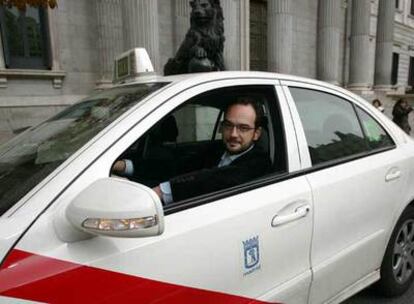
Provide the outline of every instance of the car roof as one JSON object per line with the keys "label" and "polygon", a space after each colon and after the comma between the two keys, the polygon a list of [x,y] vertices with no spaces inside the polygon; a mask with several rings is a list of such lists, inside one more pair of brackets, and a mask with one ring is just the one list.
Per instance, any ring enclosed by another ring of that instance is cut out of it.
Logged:
{"label": "car roof", "polygon": [[123,83],[114,85],[114,87],[137,84],[147,83],[162,82],[167,83],[171,86],[180,85],[180,87],[190,87],[195,85],[212,81],[228,80],[240,78],[247,79],[249,78],[258,79],[280,81],[300,83],[316,87],[316,88],[333,90],[339,92],[360,102],[370,104],[364,98],[340,86],[314,79],[300,76],[285,74],[268,72],[254,71],[220,71],[216,72],[194,73],[166,76],[159,76],[154,73],[146,75],[147,74],[142,74],[138,77],[133,79],[127,80]]}
{"label": "car roof", "polygon": [[341,87],[314,79],[299,76],[267,72],[253,71],[220,71],[218,72],[194,73],[166,76],[150,75],[144,75],[124,82],[118,85],[124,85],[138,83],[158,82],[179,83],[187,82],[196,83],[200,83],[215,80],[222,80],[236,78],[258,78],[280,80],[302,82],[315,85],[337,89],[342,89]]}

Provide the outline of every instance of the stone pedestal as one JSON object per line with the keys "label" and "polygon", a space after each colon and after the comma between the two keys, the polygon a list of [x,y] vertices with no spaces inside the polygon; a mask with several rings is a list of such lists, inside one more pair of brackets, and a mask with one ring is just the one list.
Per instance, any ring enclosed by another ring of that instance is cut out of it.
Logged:
{"label": "stone pedestal", "polygon": [[318,25],[318,40],[317,63],[317,75],[318,79],[338,85],[339,85],[340,53],[340,32],[341,26],[340,22],[341,6],[341,0],[319,0]]}
{"label": "stone pedestal", "polygon": [[267,37],[268,41],[268,65],[269,71],[281,73],[291,73],[292,69],[293,47],[293,17],[291,9],[292,4],[292,0],[268,0],[268,33]]}
{"label": "stone pedestal", "polygon": [[119,55],[124,51],[123,46],[123,36],[122,19],[121,0],[96,0],[96,7],[98,30],[98,44],[100,69],[99,72],[99,79],[97,84],[100,89],[108,86],[112,83],[114,58]]}
{"label": "stone pedestal", "polygon": [[395,9],[395,5],[393,1],[385,0],[379,0],[379,6],[377,26],[376,54],[375,67],[375,90],[387,90],[391,88],[392,61],[393,41],[394,15]]}
{"label": "stone pedestal", "polygon": [[155,70],[160,74],[161,74],[162,69],[160,65],[159,46],[159,36],[158,13],[158,1],[152,0],[151,1],[145,0],[122,0],[122,7],[124,42],[124,50],[126,50],[137,47],[142,47],[146,49],[149,55]]}
{"label": "stone pedestal", "polygon": [[369,47],[370,49],[370,39],[369,35],[370,31],[370,18],[371,0],[353,0],[352,3],[351,37],[350,46],[350,63],[349,88],[356,91],[363,91],[372,87],[372,80],[370,76],[369,66],[370,60]]}

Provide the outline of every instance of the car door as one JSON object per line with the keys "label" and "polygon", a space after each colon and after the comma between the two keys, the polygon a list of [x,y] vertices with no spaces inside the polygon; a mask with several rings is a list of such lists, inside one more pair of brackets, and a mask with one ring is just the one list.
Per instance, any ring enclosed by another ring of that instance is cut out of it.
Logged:
{"label": "car door", "polygon": [[[276,99],[276,92],[281,93],[276,81],[269,79],[248,79],[238,78],[213,82],[182,89],[181,93],[168,100],[153,101],[149,115],[138,114],[145,118],[104,152],[58,196],[52,206],[43,213],[10,253],[0,271],[0,281],[6,282],[0,290],[0,294],[4,296],[42,302],[95,302],[115,300],[138,300],[142,303],[275,303],[307,303],[311,277],[309,256],[312,231],[313,206],[309,184],[305,177],[294,173],[300,169],[295,133],[289,110],[283,98]],[[270,117],[273,122],[272,128],[281,128],[269,135],[280,134],[284,142],[270,138],[269,141],[280,142],[282,146],[275,149],[274,154],[284,154],[286,162],[283,172],[274,172],[252,182],[189,200],[175,208],[164,209],[165,230],[162,235],[144,238],[133,238],[97,237],[69,242],[62,235],[67,223],[63,218],[66,208],[79,193],[94,181],[107,177],[113,163],[121,154],[157,122],[190,99],[204,92],[224,87],[251,88],[258,86],[274,95],[267,101],[278,113],[277,117]],[[113,128],[104,138],[116,138],[117,130]]]}
{"label": "car door", "polygon": [[[122,114],[141,101],[150,94],[160,90],[166,83],[155,82],[150,83],[119,87],[107,91],[94,94],[88,100],[84,100],[33,128],[26,131],[0,146],[0,264],[9,251],[41,213],[66,186],[71,179],[82,171],[83,165],[79,164],[72,170],[62,170],[67,164],[76,158],[76,152],[82,148],[88,146],[87,142]],[[55,178],[58,172],[65,171],[59,175],[61,180]],[[45,191],[45,184],[50,184]]]}
{"label": "car door", "polygon": [[285,82],[286,93],[290,95],[297,111],[297,122],[302,125],[296,129],[304,132],[302,137],[306,138],[305,154],[302,158],[310,169],[307,178],[311,186],[314,200],[314,233],[311,253],[312,259],[313,280],[311,290],[310,303],[321,303],[327,301],[337,302],[373,282],[379,278],[379,270],[393,220],[393,215],[403,199],[403,191],[407,176],[404,152],[398,149],[390,134],[364,107],[363,103],[354,104],[350,97],[332,89],[289,82]]}

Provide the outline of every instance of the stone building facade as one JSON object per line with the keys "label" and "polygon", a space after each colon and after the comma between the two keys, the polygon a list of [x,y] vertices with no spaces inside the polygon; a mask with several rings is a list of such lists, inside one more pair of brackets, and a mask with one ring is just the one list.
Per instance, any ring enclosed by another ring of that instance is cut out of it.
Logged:
{"label": "stone building facade", "polygon": [[[94,91],[111,85],[113,61],[115,56],[130,48],[139,46],[147,49],[157,72],[161,74],[165,63],[174,55],[189,28],[190,0],[58,0],[58,8],[41,12],[37,9],[29,9],[22,18],[21,12],[0,7],[0,143],[28,126],[34,125]],[[379,97],[384,103],[389,116],[393,102],[400,97],[414,98],[411,94],[414,83],[414,0],[221,0],[224,14],[225,43],[224,56],[226,67],[230,70],[263,70],[315,78],[349,88],[369,100]],[[20,33],[22,21],[25,25],[26,32]],[[17,39],[16,30],[25,39]],[[20,40],[25,42],[24,46],[19,45]]]}

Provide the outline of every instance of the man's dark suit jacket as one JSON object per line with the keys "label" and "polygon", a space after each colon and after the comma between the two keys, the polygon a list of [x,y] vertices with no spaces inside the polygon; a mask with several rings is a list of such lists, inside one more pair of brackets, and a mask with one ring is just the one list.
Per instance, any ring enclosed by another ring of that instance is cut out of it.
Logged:
{"label": "man's dark suit jacket", "polygon": [[269,157],[261,148],[256,145],[249,151],[239,157],[227,166],[218,168],[217,166],[221,158],[210,160],[211,166],[209,169],[204,169],[175,177],[170,180],[172,194],[174,201],[178,201],[192,197],[220,190],[238,185],[247,182],[264,175],[270,171],[271,165]]}

